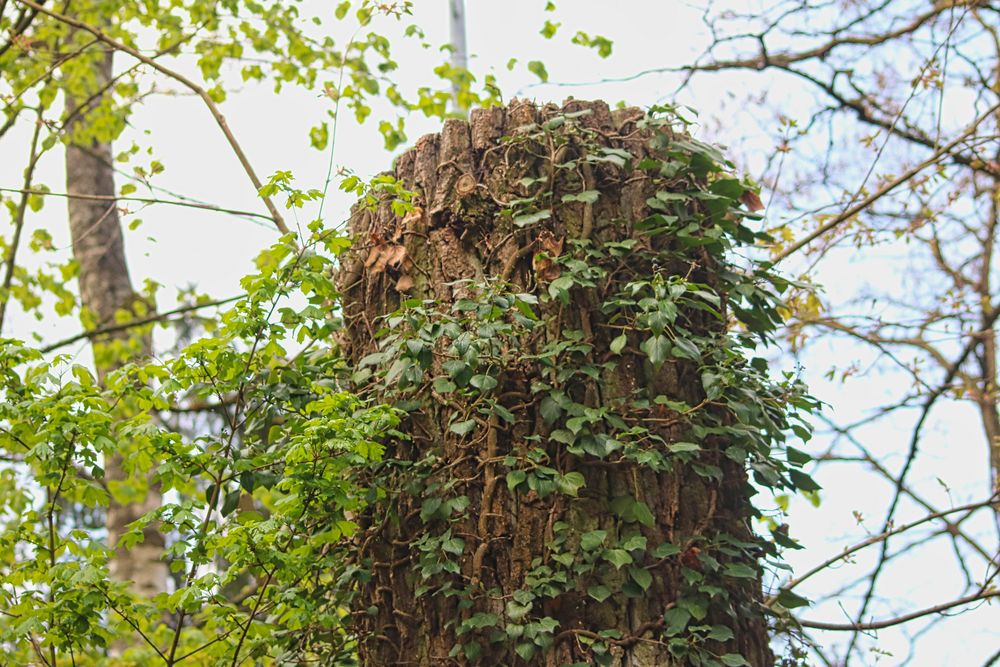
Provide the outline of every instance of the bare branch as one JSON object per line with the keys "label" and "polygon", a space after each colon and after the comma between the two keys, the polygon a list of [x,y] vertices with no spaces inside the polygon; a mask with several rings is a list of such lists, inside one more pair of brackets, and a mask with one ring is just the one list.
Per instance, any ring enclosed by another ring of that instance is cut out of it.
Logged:
{"label": "bare branch", "polygon": [[172,317],[206,308],[223,305],[236,301],[246,296],[242,294],[224,299],[179,307],[172,310],[127,322],[86,331],[50,344],[39,349],[42,354],[47,353],[83,340],[89,340],[103,335],[119,332],[153,323],[165,321]]}
{"label": "bare branch", "polygon": [[28,195],[51,196],[56,197],[97,201],[107,201],[111,202],[124,201],[131,201],[149,204],[160,204],[190,208],[240,216],[255,218],[270,221],[274,221],[271,216],[238,209],[232,209],[209,204],[185,201],[178,201],[153,198],[64,193],[18,188],[6,188],[0,187],[0,192],[10,192]]}
{"label": "bare branch", "polygon": [[804,620],[796,621],[804,627],[830,631],[849,631],[854,632],[876,630],[906,623],[922,617],[943,612],[955,607],[986,600],[1000,596],[1000,591],[983,591],[901,616],[889,619],[867,623],[838,624]]}

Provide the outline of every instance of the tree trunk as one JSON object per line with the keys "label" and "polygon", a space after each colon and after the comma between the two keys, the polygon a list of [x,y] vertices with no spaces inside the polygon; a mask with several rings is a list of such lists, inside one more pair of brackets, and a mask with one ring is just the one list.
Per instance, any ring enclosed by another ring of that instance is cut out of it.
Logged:
{"label": "tree trunk", "polygon": [[[338,278],[344,301],[344,349],[359,368],[360,391],[394,402],[408,414],[380,469],[371,476],[373,505],[361,520],[358,542],[361,587],[354,608],[362,665],[627,665],[631,667],[710,664],[709,657],[740,653],[754,667],[774,664],[760,607],[759,546],[748,527],[750,489],[743,465],[727,455],[724,428],[701,430],[698,455],[684,407],[721,425],[733,418],[711,406],[697,359],[679,352],[665,360],[630,323],[616,299],[628,294],[630,282],[647,281],[640,291],[669,284],[675,277],[716,286],[717,261],[697,243],[682,250],[674,239],[641,230],[661,178],[640,167],[643,157],[666,155],[660,140],[673,137],[669,128],[651,129],[638,109],[609,110],[604,103],[567,102],[563,109],[515,101],[509,107],[475,110],[470,121],[447,120],[441,135],[427,135],[395,161],[394,176],[416,194],[414,210],[399,216],[385,195],[375,210],[359,204],[349,221],[354,247]],[[707,340],[722,337],[724,318],[684,306],[678,320]],[[697,179],[681,174],[665,180],[683,192]]]}
{"label": "tree trunk", "polygon": [[[100,104],[102,88],[112,79],[113,51],[107,51],[103,57],[95,61],[93,84],[80,101],[68,92],[66,97],[71,140],[66,147],[66,172],[69,221],[74,256],[79,265],[78,277],[82,308],[95,327],[112,324],[119,313],[131,315],[137,300],[130,278],[124,250],[123,237],[116,202],[107,198],[115,196],[111,142],[94,140],[87,117]],[[164,538],[154,525],[146,529],[144,541],[130,550],[116,548],[110,564],[111,576],[118,580],[131,582],[134,593],[150,596],[166,590],[168,571],[163,558]],[[142,500],[123,504],[114,499],[114,487],[125,480],[135,483],[123,468],[123,456],[117,455],[105,462],[105,480],[113,491],[106,517],[108,544],[114,546],[129,524],[160,505],[160,492],[154,485],[149,485]],[[148,336],[137,335],[127,330],[94,340],[95,364],[100,380],[126,360],[149,356],[151,342]],[[72,195],[96,195],[105,199],[80,199]]]}

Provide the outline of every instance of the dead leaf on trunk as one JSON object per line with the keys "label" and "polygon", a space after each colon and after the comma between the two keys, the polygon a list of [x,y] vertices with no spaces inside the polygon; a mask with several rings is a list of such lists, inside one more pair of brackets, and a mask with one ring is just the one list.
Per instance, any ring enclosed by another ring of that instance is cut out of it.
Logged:
{"label": "dead leaf on trunk", "polygon": [[533,258],[533,267],[537,280],[544,282],[551,282],[560,276],[561,268],[554,260],[561,255],[564,245],[564,239],[556,239],[552,233],[546,230],[539,234],[538,241],[540,252],[535,254]]}
{"label": "dead leaf on trunk", "polygon": [[759,195],[751,190],[745,190],[738,200],[746,206],[750,212],[756,212],[764,209],[765,207]]}
{"label": "dead leaf on trunk", "polygon": [[405,274],[400,277],[396,283],[395,287],[397,291],[403,293],[409,291],[414,285],[414,280],[409,274]]}
{"label": "dead leaf on trunk", "polygon": [[424,212],[422,207],[416,206],[402,218],[401,225],[404,230],[416,229],[423,217]]}
{"label": "dead leaf on trunk", "polygon": [[403,262],[406,257],[406,250],[405,246],[397,244],[388,245],[384,244],[374,246],[371,250],[365,262],[365,266],[372,275],[377,275],[385,271],[388,265],[397,269]]}

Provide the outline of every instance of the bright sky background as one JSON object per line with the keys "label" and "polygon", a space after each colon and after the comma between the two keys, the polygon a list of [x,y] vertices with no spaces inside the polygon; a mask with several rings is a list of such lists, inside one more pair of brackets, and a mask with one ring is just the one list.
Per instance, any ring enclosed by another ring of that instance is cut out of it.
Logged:
{"label": "bright sky background", "polygon": [[[528,60],[544,60],[552,82],[581,82],[626,76],[648,68],[689,63],[707,43],[698,8],[675,0],[611,3],[594,0],[563,0],[553,18],[563,23],[555,41],[537,34],[546,18],[541,0],[470,0],[467,7],[470,67],[477,76],[493,71],[506,97],[516,94],[545,102],[572,96],[643,105],[672,100],[679,78],[675,75],[655,75],[624,83],[574,87],[543,85],[523,67]],[[174,288],[191,285],[218,298],[239,293],[238,279],[251,270],[253,257],[277,236],[271,227],[211,212],[155,205],[137,213],[144,223],[127,237],[127,252],[135,284],[151,278],[165,285],[158,302],[162,310],[173,306]],[[135,140],[167,168],[154,182],[162,188],[228,207],[266,212],[203,104],[170,82],[160,82],[164,94],[150,97],[131,119],[131,128],[116,146],[120,150]],[[290,87],[275,96],[267,83],[232,91],[222,110],[262,179],[278,169],[293,171],[298,188],[322,187],[328,154],[309,148],[308,129],[325,119],[331,100]],[[880,528],[891,487],[847,464],[828,464],[817,477],[826,488],[820,509],[796,502],[789,523],[807,549],[787,556],[801,572]],[[704,124],[700,137],[727,143],[738,166],[757,176],[774,144],[760,129],[774,119],[749,117],[744,97],[764,91],[793,118],[807,103],[790,95],[789,82],[758,75],[730,74],[701,77],[676,100],[699,108]],[[977,416],[969,408],[938,409],[925,435],[924,452],[910,478],[942,508],[982,499],[988,487],[987,459]],[[831,405],[828,414],[840,423],[849,423],[883,401],[905,376],[897,373],[875,374],[843,384],[822,378],[831,365],[842,368],[856,358],[864,369],[872,360],[869,351],[842,341],[814,345],[803,358],[813,392]],[[949,543],[941,539],[933,549],[893,564],[880,592],[892,599],[871,609],[877,619],[957,598],[961,589]],[[950,621],[921,637],[912,666],[979,665],[997,649],[1000,616],[995,605]],[[868,282],[897,282],[906,291],[905,274],[844,248],[828,259],[819,278],[832,302],[858,292]],[[338,132],[335,163],[370,176],[392,164],[372,121],[361,127],[345,112]],[[897,467],[902,461],[914,417],[912,413],[863,432],[866,444]],[[38,323],[12,305],[4,334],[52,341],[78,332],[78,322],[52,317]],[[436,50],[421,50],[413,40],[393,42],[403,81],[416,87],[445,56]],[[24,125],[3,141],[0,187],[19,187],[30,129]],[[433,45],[447,42],[447,0],[418,0],[415,19]],[[64,201],[49,197],[42,213],[29,217],[30,230],[45,225],[66,257],[69,244]],[[870,656],[862,664],[896,665],[907,656],[907,634],[923,626],[922,621],[906,629],[881,631],[876,645],[894,656]],[[612,38],[615,52],[607,61],[568,42],[578,29]],[[804,594],[835,590],[840,583],[863,572],[860,565],[844,565],[801,588]],[[61,151],[53,151],[38,167],[37,181],[64,192]],[[329,225],[345,219],[351,200],[333,188],[327,207]],[[846,623],[853,620],[832,604],[804,612],[809,619]],[[414,117],[406,121],[410,144],[423,133],[436,131],[440,122]],[[996,544],[988,516],[963,526]],[[900,521],[921,517],[924,512],[904,503]],[[83,343],[67,350],[89,364],[89,346]],[[375,24],[395,40],[401,30],[385,20]],[[985,565],[970,559],[973,576],[982,576]],[[333,3],[311,2],[307,6],[332,12]],[[807,446],[814,453],[825,448],[822,438]],[[513,72],[505,68],[511,56],[520,59]],[[874,550],[858,558],[866,568]],[[860,527],[855,520],[855,510],[867,519]],[[349,30],[345,27],[336,38],[345,43]],[[843,640],[845,636],[829,636],[830,643]],[[389,110],[376,108],[376,120]],[[298,222],[310,220],[308,208]]]}

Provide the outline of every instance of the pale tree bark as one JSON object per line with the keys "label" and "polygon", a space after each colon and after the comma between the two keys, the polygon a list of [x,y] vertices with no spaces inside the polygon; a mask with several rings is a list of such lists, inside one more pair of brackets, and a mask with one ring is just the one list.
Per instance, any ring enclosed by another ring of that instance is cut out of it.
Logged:
{"label": "pale tree bark", "polygon": [[[465,4],[464,0],[449,0],[449,34],[452,47],[451,64],[454,68],[468,69],[467,28]],[[453,85],[453,93],[455,97],[452,103],[454,106],[453,110],[457,110],[458,96],[461,88],[456,81]]]}
{"label": "pale tree bark", "polygon": [[[97,327],[114,323],[117,312],[131,312],[137,299],[128,270],[117,203],[112,199],[116,194],[114,179],[111,144],[73,136],[87,121],[89,108],[76,112],[80,104],[93,107],[100,98],[99,92],[112,80],[113,51],[109,50],[94,66],[95,77],[87,99],[78,100],[67,93],[66,105],[70,126],[65,162],[69,220],[74,258],[78,261],[81,305],[95,321]],[[144,531],[144,541],[130,550],[116,548],[110,564],[111,576],[117,580],[131,582],[133,592],[148,597],[167,590],[168,568],[162,558],[164,543],[163,535],[152,525]],[[125,330],[94,339],[95,366],[101,381],[125,359],[147,356],[150,352],[151,339]],[[106,515],[107,543],[113,548],[129,524],[160,505],[161,495],[155,485],[151,485],[142,502],[121,504],[112,497]],[[128,478],[121,455],[115,455],[105,462],[105,480],[110,483],[123,481]],[[71,195],[98,196],[104,200],[79,198]]]}

